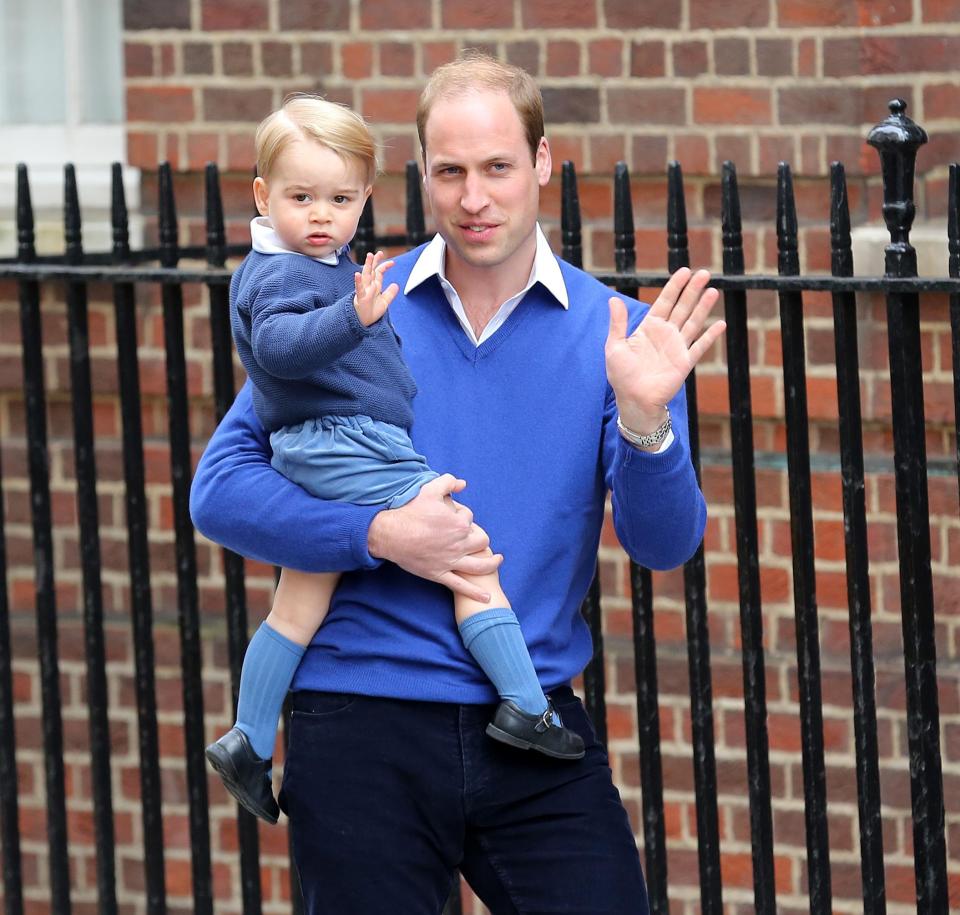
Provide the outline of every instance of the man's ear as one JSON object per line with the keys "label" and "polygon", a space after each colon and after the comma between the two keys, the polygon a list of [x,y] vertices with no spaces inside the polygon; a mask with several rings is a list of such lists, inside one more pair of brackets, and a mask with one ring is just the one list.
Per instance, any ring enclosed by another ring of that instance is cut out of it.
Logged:
{"label": "man's ear", "polygon": [[267,216],[269,212],[269,207],[268,202],[269,192],[266,181],[261,177],[257,176],[253,182],[253,190],[256,207],[261,216]]}
{"label": "man's ear", "polygon": [[540,186],[546,186],[550,179],[552,172],[552,158],[548,142],[546,138],[542,137],[538,146],[535,158],[535,167],[538,177],[538,182]]}

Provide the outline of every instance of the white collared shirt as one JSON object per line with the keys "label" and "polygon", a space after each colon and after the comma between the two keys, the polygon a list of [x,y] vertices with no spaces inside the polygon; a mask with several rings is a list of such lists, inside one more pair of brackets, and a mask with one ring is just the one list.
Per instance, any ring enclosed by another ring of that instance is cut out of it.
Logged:
{"label": "white collared shirt", "polygon": [[[252,219],[250,225],[252,248],[259,253],[268,254],[294,254],[306,257],[310,256],[290,249],[285,246],[267,217],[257,216]],[[331,266],[337,266],[339,255],[345,252],[349,246],[345,245],[336,251],[324,256],[310,258]]]}
{"label": "white collared shirt", "polygon": [[440,235],[436,235],[419,257],[410,274],[404,290],[405,295],[432,276],[437,276],[447,299],[469,339],[478,346],[491,337],[506,321],[532,286],[539,281],[565,310],[569,307],[568,295],[560,268],[538,223],[536,229],[536,251],[533,265],[527,283],[523,289],[503,302],[497,311],[484,328],[478,338],[467,318],[464,306],[455,288],[450,284],[445,275],[445,260],[446,244]]}

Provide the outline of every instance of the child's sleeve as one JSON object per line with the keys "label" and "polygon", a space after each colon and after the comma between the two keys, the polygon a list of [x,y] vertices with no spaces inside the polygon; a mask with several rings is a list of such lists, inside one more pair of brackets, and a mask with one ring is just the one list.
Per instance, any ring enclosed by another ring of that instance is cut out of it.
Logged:
{"label": "child's sleeve", "polygon": [[328,365],[357,346],[374,328],[362,325],[354,308],[352,291],[342,296],[331,304],[317,307],[316,293],[302,288],[292,288],[288,286],[281,291],[263,287],[252,300],[250,309],[252,354],[258,365],[274,377],[293,380],[305,377]]}
{"label": "child's sleeve", "polygon": [[344,571],[377,567],[381,562],[370,556],[367,547],[367,534],[371,520],[384,506],[363,506],[317,499],[271,467],[269,441],[253,410],[251,386],[248,381],[215,431],[199,463],[191,488],[190,509],[195,526],[204,536],[240,554],[267,563],[309,572]]}

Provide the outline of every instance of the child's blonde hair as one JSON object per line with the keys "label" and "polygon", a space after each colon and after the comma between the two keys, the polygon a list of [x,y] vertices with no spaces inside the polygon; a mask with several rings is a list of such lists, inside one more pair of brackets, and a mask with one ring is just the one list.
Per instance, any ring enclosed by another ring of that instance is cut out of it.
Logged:
{"label": "child's blonde hair", "polygon": [[328,101],[318,96],[301,93],[286,96],[281,108],[271,114],[261,122],[256,131],[255,142],[258,176],[268,178],[277,158],[293,139],[301,137],[315,140],[345,159],[355,159],[366,169],[367,185],[372,184],[379,169],[376,144],[363,118],[346,106]]}

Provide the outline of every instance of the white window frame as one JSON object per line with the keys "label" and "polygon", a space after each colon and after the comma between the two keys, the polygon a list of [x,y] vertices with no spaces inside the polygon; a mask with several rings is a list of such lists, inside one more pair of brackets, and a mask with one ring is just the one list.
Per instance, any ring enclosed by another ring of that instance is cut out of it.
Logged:
{"label": "white window frame", "polygon": [[[0,124],[0,213],[11,218],[0,218],[0,257],[15,254],[16,165],[27,164],[36,227],[38,251],[57,254],[62,246],[62,221],[64,165],[70,162],[75,166],[83,218],[84,247],[88,250],[108,250],[110,242],[109,216],[112,162],[126,163],[126,124],[122,114],[120,123],[80,123],[84,73],[82,66],[80,15],[80,0],[62,0],[64,39],[65,122],[55,124]],[[139,209],[139,170],[124,166],[124,181],[128,209],[133,212]],[[139,236],[137,219],[131,221],[132,236]],[[125,79],[122,70],[117,75],[118,81]],[[117,41],[123,42],[122,29]]]}

